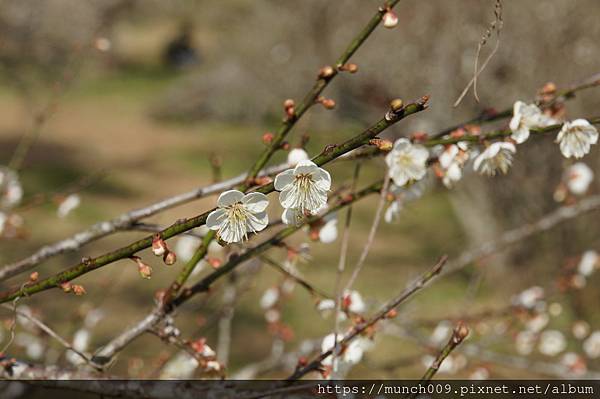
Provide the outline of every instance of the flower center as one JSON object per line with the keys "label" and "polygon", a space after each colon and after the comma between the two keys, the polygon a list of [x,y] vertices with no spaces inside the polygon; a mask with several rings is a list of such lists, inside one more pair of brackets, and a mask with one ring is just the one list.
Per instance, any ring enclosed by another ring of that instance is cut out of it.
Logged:
{"label": "flower center", "polygon": [[227,209],[228,215],[228,219],[233,223],[245,223],[249,217],[249,213],[246,209],[243,204],[238,202],[229,206]]}
{"label": "flower center", "polygon": [[396,157],[396,161],[398,165],[406,168],[407,167],[413,164],[413,160],[412,156],[408,153],[401,153]]}

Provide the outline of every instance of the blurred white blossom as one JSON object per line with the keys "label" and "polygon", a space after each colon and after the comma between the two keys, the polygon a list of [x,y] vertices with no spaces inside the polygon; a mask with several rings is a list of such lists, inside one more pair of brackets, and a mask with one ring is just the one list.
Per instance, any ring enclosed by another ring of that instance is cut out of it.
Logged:
{"label": "blurred white blossom", "polygon": [[578,273],[588,278],[595,270],[599,264],[599,256],[597,252],[593,250],[589,250],[584,252],[577,267]]}
{"label": "blurred white blossom", "polygon": [[363,313],[366,309],[366,305],[360,293],[354,290],[344,292],[343,301],[344,308],[348,310],[349,312],[358,314]]}
{"label": "blurred white blossom", "polygon": [[338,234],[338,223],[337,214],[329,214],[324,217],[325,224],[320,228],[319,233],[319,241],[323,243],[331,243],[337,240]]}
{"label": "blurred white blossom", "polygon": [[300,148],[294,148],[288,153],[287,162],[290,166],[296,166],[299,162],[304,161],[309,159],[309,157],[307,153],[304,149]]}
{"label": "blurred white blossom", "polygon": [[261,298],[260,303],[261,308],[266,309],[273,307],[277,302],[279,299],[279,290],[275,287],[271,287],[266,290]]}
{"label": "blurred white blossom", "polygon": [[77,194],[71,194],[64,199],[59,205],[57,210],[57,214],[59,218],[64,218],[81,204],[81,197]]}
{"label": "blurred white blossom", "polygon": [[548,356],[555,356],[565,350],[567,345],[566,340],[564,336],[560,331],[556,330],[546,330],[540,334],[540,339],[538,348],[541,353]]}
{"label": "blurred white blossom", "polygon": [[188,379],[192,377],[199,364],[196,359],[185,351],[180,351],[170,360],[166,363],[161,372],[160,379]]}
{"label": "blurred white blossom", "polygon": [[566,170],[564,179],[566,183],[568,190],[573,194],[578,195],[582,195],[586,193],[588,189],[594,178],[594,173],[584,162],[579,162],[572,165]]}
{"label": "blurred white blossom", "polygon": [[584,341],[583,346],[584,351],[589,358],[594,359],[600,357],[600,330],[595,331]]}
{"label": "blurred white blossom", "polygon": [[23,195],[23,190],[18,177],[17,173],[6,167],[0,167],[0,207],[6,209],[12,208],[19,204]]}

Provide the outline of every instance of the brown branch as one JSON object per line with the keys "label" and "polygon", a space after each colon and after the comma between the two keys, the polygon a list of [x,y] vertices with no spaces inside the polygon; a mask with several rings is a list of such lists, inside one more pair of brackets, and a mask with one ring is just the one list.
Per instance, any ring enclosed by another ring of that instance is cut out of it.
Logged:
{"label": "brown branch", "polygon": [[[438,262],[428,271],[422,275],[415,281],[411,284],[396,297],[383,306],[373,317],[366,321],[357,325],[346,335],[340,340],[339,345],[344,346],[367,329],[386,317],[390,311],[394,309],[407,300],[427,285],[427,283],[440,273],[447,261],[447,256],[442,256]],[[320,354],[311,362],[304,366],[298,368],[292,375],[287,378],[288,381],[298,379],[310,372],[319,370],[321,366],[321,362],[333,353],[334,349],[332,348]]]}

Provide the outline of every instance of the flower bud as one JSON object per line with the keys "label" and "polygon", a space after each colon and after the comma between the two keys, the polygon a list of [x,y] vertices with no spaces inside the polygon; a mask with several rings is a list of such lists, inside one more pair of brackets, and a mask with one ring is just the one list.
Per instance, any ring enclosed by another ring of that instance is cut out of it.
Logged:
{"label": "flower bud", "polygon": [[32,272],[29,277],[29,281],[32,282],[34,282],[38,280],[39,278],[39,274],[36,270],[36,272]]}
{"label": "flower bud", "polygon": [[318,97],[316,101],[321,104],[327,109],[332,109],[334,108],[336,104],[334,100],[333,99],[329,99],[321,96],[319,97]]}
{"label": "flower bud", "polygon": [[427,140],[428,136],[429,135],[425,132],[419,131],[412,133],[411,137],[414,142],[423,142]]}
{"label": "flower bud", "polygon": [[322,105],[327,109],[331,109],[335,108],[336,103],[335,102],[333,99],[325,99],[322,101]]}
{"label": "flower bud", "polygon": [[254,181],[255,184],[261,186],[273,182],[273,179],[269,176],[262,176],[255,178]]}
{"label": "flower bud", "polygon": [[397,315],[397,311],[396,309],[392,309],[386,313],[385,318],[390,319],[395,318]]}
{"label": "flower bud", "polygon": [[207,261],[211,267],[215,269],[219,268],[222,264],[222,262],[220,259],[212,257],[208,257],[210,258],[207,258]]}
{"label": "flower bud", "polygon": [[391,151],[393,147],[393,143],[389,140],[377,138],[374,138],[369,141],[370,144],[376,146],[379,150],[384,151]]}
{"label": "flower bud", "polygon": [[139,263],[138,261],[138,270],[142,278],[149,279],[151,278],[152,272],[152,268],[148,265],[140,261]]}
{"label": "flower bud", "polygon": [[81,285],[74,284],[73,286],[72,284],[72,290],[75,295],[80,296],[81,296],[87,293],[86,292],[85,288]]}
{"label": "flower bud", "polygon": [[262,142],[267,145],[271,144],[274,138],[274,134],[270,132],[267,132],[263,134],[262,138]]}
{"label": "flower bud", "polygon": [[288,119],[294,118],[295,116],[295,104],[294,100],[290,99],[286,99],[284,102],[284,110]]}
{"label": "flower bud", "polygon": [[393,10],[390,9],[384,14],[382,18],[384,27],[391,29],[392,28],[396,27],[398,24],[398,17]]}
{"label": "flower bud", "polygon": [[286,99],[284,102],[284,109],[290,108],[295,106],[295,103],[293,99]]}
{"label": "flower bud", "polygon": [[72,286],[70,282],[63,282],[65,283],[62,283],[58,286],[64,291],[62,292],[68,293],[72,291]]}
{"label": "flower bud", "polygon": [[342,71],[346,71],[350,73],[355,73],[358,71],[358,67],[356,64],[352,63],[348,63],[339,67],[340,70]]}
{"label": "flower bud", "polygon": [[163,256],[168,250],[167,246],[165,242],[158,233],[153,237],[152,246],[152,251],[155,256]]}
{"label": "flower bud", "polygon": [[167,265],[169,266],[174,264],[176,261],[176,255],[174,252],[170,251],[168,251],[163,257],[163,262]]}
{"label": "flower bud", "polygon": [[468,336],[470,332],[468,328],[464,323],[460,322],[455,328],[454,330],[454,334],[453,335],[456,343],[460,343],[461,342]]}
{"label": "flower bud", "polygon": [[395,99],[390,102],[390,107],[393,112],[398,112],[403,106],[403,101],[400,99]]}
{"label": "flower bud", "polygon": [[327,79],[331,77],[335,74],[335,70],[330,66],[329,65],[322,67],[319,71],[318,77],[321,79]]}

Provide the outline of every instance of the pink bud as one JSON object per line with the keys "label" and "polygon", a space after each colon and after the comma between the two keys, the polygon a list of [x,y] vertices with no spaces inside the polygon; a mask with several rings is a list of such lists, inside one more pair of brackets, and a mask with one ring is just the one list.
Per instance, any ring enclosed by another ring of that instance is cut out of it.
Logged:
{"label": "pink bud", "polygon": [[78,296],[80,296],[86,294],[86,290],[85,289],[82,285],[78,285],[74,284],[72,287],[73,293]]}
{"label": "pink bud", "polygon": [[390,10],[383,15],[383,26],[390,29],[396,27],[398,24],[398,18],[394,11]]}
{"label": "pink bud", "polygon": [[167,252],[167,248],[166,244],[159,234],[157,234],[153,237],[152,246],[152,252],[153,252],[155,256],[162,256]]}
{"label": "pink bud", "polygon": [[176,255],[174,252],[170,251],[169,251],[163,256],[163,260],[165,264],[169,266],[174,264],[176,261]]}

